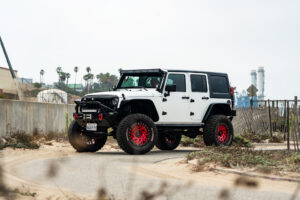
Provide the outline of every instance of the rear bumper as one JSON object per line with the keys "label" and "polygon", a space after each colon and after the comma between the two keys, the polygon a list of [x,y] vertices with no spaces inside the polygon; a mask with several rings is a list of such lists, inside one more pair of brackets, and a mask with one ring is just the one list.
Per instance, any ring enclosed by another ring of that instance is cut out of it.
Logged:
{"label": "rear bumper", "polygon": [[231,110],[231,116],[236,116],[236,110]]}

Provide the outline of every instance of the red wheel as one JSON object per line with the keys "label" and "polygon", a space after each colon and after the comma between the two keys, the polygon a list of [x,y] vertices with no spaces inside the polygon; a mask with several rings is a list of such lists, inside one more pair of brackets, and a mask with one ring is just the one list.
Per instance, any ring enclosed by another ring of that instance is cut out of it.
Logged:
{"label": "red wheel", "polygon": [[181,135],[179,134],[165,133],[161,133],[158,135],[158,139],[156,143],[156,147],[160,149],[161,150],[173,150],[177,148],[180,143],[181,139]]}
{"label": "red wheel", "polygon": [[130,154],[143,154],[149,152],[153,147],[157,139],[157,130],[155,125],[151,118],[143,114],[132,114],[127,116],[122,120],[118,126],[116,136],[119,146],[126,152]]}
{"label": "red wheel", "polygon": [[176,142],[175,138],[171,138],[167,136],[164,137],[166,142],[167,143],[171,145],[175,143]]}
{"label": "red wheel", "polygon": [[233,138],[234,131],[233,128],[232,124],[230,120],[227,116],[223,115],[213,115],[209,117],[209,118],[206,122],[204,128],[203,138],[205,143],[207,146],[216,145],[223,145],[227,146],[231,145]]}
{"label": "red wheel", "polygon": [[150,139],[149,128],[146,124],[142,123],[135,123],[137,124],[133,124],[131,130],[130,128],[128,132],[129,134],[129,138],[132,143],[138,146],[142,146],[146,144],[149,140]]}
{"label": "red wheel", "polygon": [[223,144],[227,142],[229,134],[228,130],[226,125],[222,124],[220,124],[217,130],[217,135],[219,142]]}

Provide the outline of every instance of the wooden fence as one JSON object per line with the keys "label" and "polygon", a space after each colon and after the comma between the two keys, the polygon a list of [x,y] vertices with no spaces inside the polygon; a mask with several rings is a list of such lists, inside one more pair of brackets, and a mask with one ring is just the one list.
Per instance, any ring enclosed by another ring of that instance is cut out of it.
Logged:
{"label": "wooden fence", "polygon": [[250,108],[241,108],[237,109],[237,116],[234,121],[235,132],[241,133],[264,134],[269,134],[271,138],[274,134],[278,134],[282,135],[287,143],[287,149],[289,150],[293,148],[294,150],[299,151],[300,130],[299,127],[300,119],[299,121],[300,113],[300,101],[296,96],[293,100],[266,100],[250,101]]}

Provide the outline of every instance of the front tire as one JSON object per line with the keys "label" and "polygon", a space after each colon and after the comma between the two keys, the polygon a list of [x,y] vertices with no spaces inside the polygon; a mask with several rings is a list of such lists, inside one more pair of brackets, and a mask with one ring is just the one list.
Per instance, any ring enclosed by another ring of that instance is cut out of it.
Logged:
{"label": "front tire", "polygon": [[234,133],[232,124],[230,120],[224,115],[211,115],[205,124],[203,138],[206,145],[206,146],[217,145],[215,146],[221,145],[230,146],[232,142]]}
{"label": "front tire", "polygon": [[176,149],[179,145],[181,141],[181,136],[180,134],[176,134],[160,133],[158,136],[157,142],[156,143],[156,147],[161,150],[172,150]]}
{"label": "front tire", "polygon": [[107,135],[92,136],[88,136],[83,133],[83,128],[74,120],[73,120],[69,127],[68,132],[68,136],[70,144],[74,147],[73,148],[77,150],[77,152],[95,152],[99,150],[103,147],[106,142],[107,138]]}
{"label": "front tire", "polygon": [[116,137],[119,145],[126,153],[131,154],[144,154],[148,152],[153,148],[155,143],[157,139],[157,130],[155,125],[151,118],[143,114],[132,114],[125,117],[120,123],[117,129]]}

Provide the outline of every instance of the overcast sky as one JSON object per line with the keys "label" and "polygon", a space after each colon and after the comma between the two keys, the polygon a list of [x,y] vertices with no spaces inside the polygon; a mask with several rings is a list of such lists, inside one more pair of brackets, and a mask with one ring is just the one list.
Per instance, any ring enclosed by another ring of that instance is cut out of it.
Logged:
{"label": "overcast sky", "polygon": [[[71,73],[70,83],[74,81],[73,67],[78,65],[80,72],[78,76],[79,81],[85,72],[86,66],[90,66],[93,73],[107,72],[118,74],[118,69],[151,68],[164,68],[187,69],[228,72],[232,84],[240,91],[247,88],[250,84],[250,70],[264,65],[266,73],[266,96],[273,99],[282,98],[292,98],[296,95],[300,96],[300,0],[205,0],[93,0],[53,0],[49,1],[33,0],[0,0],[0,34],[5,43],[9,55],[14,68],[19,71],[19,76],[31,78],[38,82],[40,68],[45,70],[44,80],[49,84],[57,80],[56,67],[61,66],[64,71]],[[7,66],[2,52],[0,52],[0,66]]]}

